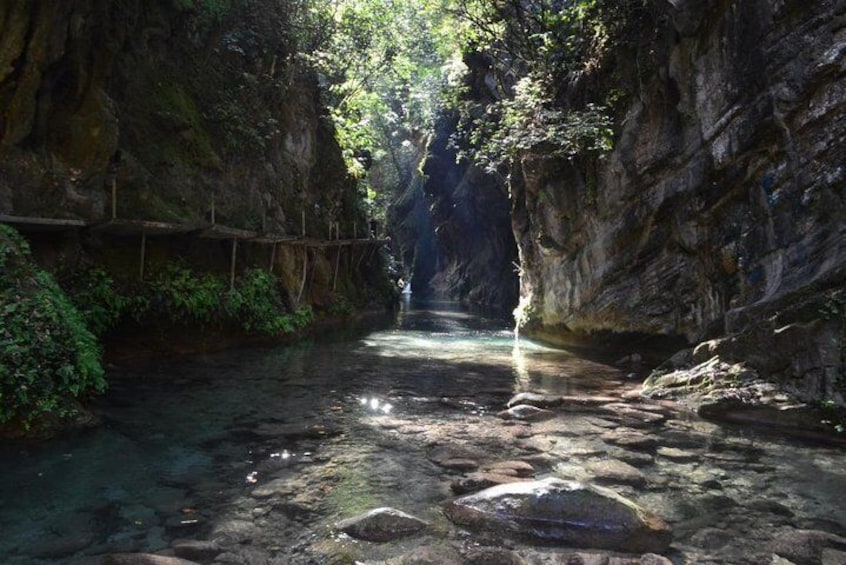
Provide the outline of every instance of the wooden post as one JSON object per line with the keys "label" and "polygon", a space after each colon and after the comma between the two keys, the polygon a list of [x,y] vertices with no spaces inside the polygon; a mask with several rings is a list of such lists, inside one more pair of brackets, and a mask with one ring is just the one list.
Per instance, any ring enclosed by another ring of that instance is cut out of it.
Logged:
{"label": "wooden post", "polygon": [[117,211],[117,196],[116,177],[112,179],[111,194],[111,218],[113,222],[116,219]]}
{"label": "wooden post", "polygon": [[302,279],[296,302],[297,307],[299,307],[306,283],[308,262],[308,248],[304,246],[303,271]]}
{"label": "wooden post", "polygon": [[216,194],[212,193],[211,198],[211,225],[215,225],[216,221],[215,214],[216,216],[215,205],[215,195]]}
{"label": "wooden post", "polygon": [[342,247],[338,244],[336,254],[333,280],[333,284],[332,288],[333,292],[336,291],[338,275],[340,259]]}
{"label": "wooden post", "polygon": [[304,239],[306,236],[306,221],[305,210],[303,210],[301,216],[301,234]]}
{"label": "wooden post", "polygon": [[277,242],[275,240],[272,245],[271,257],[270,258],[269,272],[272,273],[273,271],[275,261],[276,253]]}
{"label": "wooden post", "polygon": [[234,289],[235,274],[237,251],[237,239],[233,238],[232,241],[231,253],[230,276],[230,290]]}
{"label": "wooden post", "polygon": [[146,245],[146,232],[142,231],[141,238],[140,260],[139,271],[139,278],[142,282],[144,278],[145,265]]}

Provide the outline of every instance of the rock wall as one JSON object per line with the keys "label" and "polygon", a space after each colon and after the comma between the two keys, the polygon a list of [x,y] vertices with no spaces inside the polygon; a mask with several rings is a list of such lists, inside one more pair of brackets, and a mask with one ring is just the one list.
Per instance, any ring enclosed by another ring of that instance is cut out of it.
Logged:
{"label": "rock wall", "polygon": [[684,336],[690,342],[751,328],[800,302],[808,306],[795,319],[814,317],[846,279],[846,4],[842,2],[676,0],[656,3],[655,39],[635,49],[615,55],[616,87],[626,89],[615,150],[598,161],[551,159],[538,154],[524,156],[511,186],[515,230],[522,266],[521,293],[529,331],[566,339],[605,331]]}
{"label": "rock wall", "polygon": [[262,0],[250,3],[179,0],[74,0],[66,2],[5,2],[0,9],[0,213],[89,219],[108,218],[111,212],[111,185],[117,183],[117,217],[201,223],[208,220],[214,194],[217,221],[239,228],[298,233],[304,210],[310,234],[328,235],[328,222],[340,220],[342,232],[351,234],[353,221],[360,221],[359,233],[365,233],[364,217],[357,214],[355,186],[348,178],[331,127],[323,117],[316,79],[298,65],[293,35],[288,3],[282,0]]}
{"label": "rock wall", "polygon": [[507,189],[504,182],[465,161],[457,164],[455,150],[449,146],[449,137],[455,126],[455,120],[447,117],[443,119],[429,145],[427,158],[422,170],[426,178],[424,190],[429,200],[440,260],[432,285],[439,294],[463,301],[511,309],[517,304],[518,280],[516,271],[517,251],[512,231]]}

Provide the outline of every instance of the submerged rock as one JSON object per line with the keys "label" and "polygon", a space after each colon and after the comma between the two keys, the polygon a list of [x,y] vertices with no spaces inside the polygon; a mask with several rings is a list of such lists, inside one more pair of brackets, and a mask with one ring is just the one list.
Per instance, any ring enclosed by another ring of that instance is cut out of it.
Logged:
{"label": "submerged rock", "polygon": [[633,466],[625,462],[611,459],[592,462],[587,465],[587,469],[593,476],[595,481],[604,483],[625,484],[635,486],[641,486],[646,483],[646,479],[643,473]]}
{"label": "submerged rock", "polygon": [[201,562],[211,561],[222,552],[221,546],[217,543],[213,541],[191,540],[181,540],[172,544],[171,548],[176,556],[184,559],[193,560]]}
{"label": "submerged rock", "polygon": [[824,434],[831,430],[823,423],[827,415],[820,410],[809,406],[795,396],[788,393],[775,383],[763,379],[757,370],[743,362],[731,363],[716,355],[692,367],[663,373],[657,370],[643,382],[641,394],[648,398],[664,398],[677,400],[704,418],[742,423],[777,426],[794,434],[809,433]]}
{"label": "submerged rock", "polygon": [[[779,533],[770,544],[771,551],[775,554],[796,563],[844,563],[843,559],[846,558],[846,538],[822,531],[790,529]],[[835,558],[839,554],[840,559],[827,561],[826,557]]]}
{"label": "submerged rock", "polygon": [[339,522],[336,527],[352,537],[366,541],[385,542],[412,535],[428,527],[427,523],[411,515],[390,507],[381,507],[352,518]]}
{"label": "submerged rock", "polygon": [[475,529],[506,533],[525,538],[580,547],[636,552],[663,552],[672,541],[672,530],[661,518],[640,508],[632,502],[607,489],[549,477],[545,480],[505,484],[454,500],[445,505],[445,514],[455,523]]}
{"label": "submerged rock", "polygon": [[560,396],[548,395],[530,392],[523,392],[514,396],[508,401],[507,406],[509,408],[520,405],[528,405],[540,408],[546,408],[558,406],[563,403],[563,398]]}
{"label": "submerged rock", "polygon": [[483,472],[473,473],[467,476],[459,478],[452,482],[450,486],[452,492],[458,495],[475,492],[498,485],[521,481],[522,479],[514,475],[493,472]]}
{"label": "submerged rock", "polygon": [[528,462],[516,460],[510,460],[493,463],[487,466],[486,469],[491,472],[525,478],[534,476],[534,467]]}
{"label": "submerged rock", "polygon": [[507,410],[498,412],[497,417],[507,420],[540,421],[556,416],[554,412],[526,404],[522,404],[511,407]]}

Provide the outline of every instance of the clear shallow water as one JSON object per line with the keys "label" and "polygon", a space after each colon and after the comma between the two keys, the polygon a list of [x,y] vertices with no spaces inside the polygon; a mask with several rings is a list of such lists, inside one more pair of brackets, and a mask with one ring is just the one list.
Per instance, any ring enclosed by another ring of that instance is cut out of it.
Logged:
{"label": "clear shallow water", "polygon": [[[846,470],[842,450],[788,441],[756,431],[703,422],[660,405],[638,406],[661,417],[649,422],[612,407],[562,413],[551,421],[530,425],[505,423],[495,415],[515,392],[532,391],[554,394],[621,396],[635,387],[614,367],[522,340],[516,345],[507,320],[487,319],[439,303],[401,311],[397,318],[310,343],[275,349],[242,349],[141,368],[110,371],[111,390],[96,406],[106,424],[93,432],[39,446],[0,449],[0,563],[55,563],[103,553],[164,550],[179,538],[216,540],[224,551],[218,562],[324,563],[343,558],[365,561],[390,558],[419,547],[478,542],[450,525],[440,513],[440,504],[451,497],[450,484],[462,474],[436,464],[438,450],[448,449],[483,462],[519,459],[533,463],[537,476],[551,475],[604,483],[669,520],[677,532],[671,558],[678,563],[759,563],[773,553],[771,546],[783,533],[802,528],[843,535],[846,523]],[[430,534],[398,543],[368,544],[337,535],[332,526],[338,520],[384,504],[410,512],[433,523]],[[632,449],[614,440],[614,434],[637,433],[653,438],[654,445]],[[607,469],[609,462],[630,464],[640,475],[626,477]]]}

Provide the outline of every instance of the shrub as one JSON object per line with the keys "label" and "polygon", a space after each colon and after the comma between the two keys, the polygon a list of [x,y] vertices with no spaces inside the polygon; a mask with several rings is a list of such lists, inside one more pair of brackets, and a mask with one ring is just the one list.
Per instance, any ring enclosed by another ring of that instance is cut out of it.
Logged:
{"label": "shrub", "polygon": [[156,277],[150,284],[151,299],[156,308],[160,310],[173,322],[181,322],[192,321],[204,323],[210,323],[218,320],[222,314],[221,301],[225,287],[222,279],[209,274],[198,274],[185,267],[177,265],[171,265]]}
{"label": "shrub", "polygon": [[63,414],[72,400],[103,391],[106,386],[96,338],[87,328],[82,316],[50,275],[33,264],[28,244],[12,228],[0,225],[0,329],[0,425],[17,420],[26,428],[40,416],[50,413]]}
{"label": "shrub", "polygon": [[241,279],[236,287],[227,294],[225,303],[227,312],[234,320],[238,321],[244,330],[271,335],[278,335],[282,333],[292,333],[297,327],[293,318],[286,313],[283,299],[276,280],[271,274],[263,270],[252,270]]}

